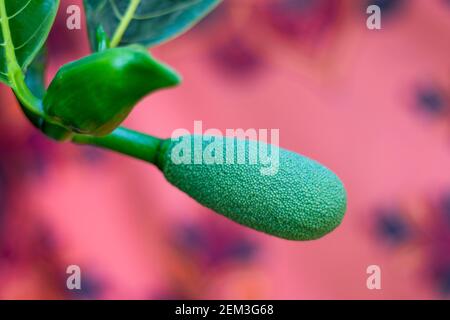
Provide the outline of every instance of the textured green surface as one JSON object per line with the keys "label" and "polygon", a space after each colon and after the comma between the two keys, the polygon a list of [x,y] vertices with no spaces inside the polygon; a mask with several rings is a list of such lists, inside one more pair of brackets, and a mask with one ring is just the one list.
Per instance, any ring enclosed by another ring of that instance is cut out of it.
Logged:
{"label": "textured green surface", "polygon": [[47,116],[52,120],[78,133],[97,135],[104,135],[113,131],[127,116],[139,100],[153,91],[178,84],[180,80],[179,76],[170,68],[154,60],[148,53],[144,47],[138,46],[130,46],[121,48],[109,49],[89,56],[66,65],[61,68],[53,80],[44,99],[44,109]]}
{"label": "textured green surface", "polygon": [[[248,164],[243,165],[229,164],[217,164],[213,165],[197,164],[174,164],[170,157],[173,147],[178,143],[167,140],[163,146],[158,165],[168,181],[205,206],[241,224],[272,235],[292,240],[310,240],[319,238],[333,230],[340,224],[346,209],[346,192],[341,182],[337,176],[325,167],[314,161],[290,151],[279,149],[279,172],[272,176],[265,176],[260,173],[261,166]],[[246,142],[249,148],[258,148],[258,142]],[[203,142],[205,147],[209,142]]]}

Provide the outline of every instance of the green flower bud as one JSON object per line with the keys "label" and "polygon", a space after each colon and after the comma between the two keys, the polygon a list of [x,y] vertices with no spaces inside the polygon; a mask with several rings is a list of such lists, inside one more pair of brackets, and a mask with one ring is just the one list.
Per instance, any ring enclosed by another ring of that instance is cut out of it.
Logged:
{"label": "green flower bud", "polygon": [[53,122],[58,123],[74,132],[99,136],[107,134],[114,130],[128,115],[139,100],[150,93],[156,90],[177,85],[180,81],[179,76],[170,68],[154,60],[142,46],[131,46],[102,51],[63,66],[52,81],[44,98],[44,111],[47,117]]}

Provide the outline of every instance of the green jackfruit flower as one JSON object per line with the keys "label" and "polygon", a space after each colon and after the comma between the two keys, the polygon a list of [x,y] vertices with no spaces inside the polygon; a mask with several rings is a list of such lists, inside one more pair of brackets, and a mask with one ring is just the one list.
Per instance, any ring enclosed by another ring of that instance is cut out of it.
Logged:
{"label": "green jackfruit flower", "polygon": [[[214,141],[208,136],[184,136],[177,139],[161,140],[157,138],[124,128],[119,128],[106,137],[95,137],[83,135],[75,135],[73,142],[93,145],[116,151],[155,164],[163,173],[169,182],[203,205],[243,225],[275,236],[291,240],[311,240],[319,238],[334,230],[341,222],[345,213],[347,198],[345,189],[339,178],[327,168],[315,161],[290,151],[258,141],[243,140],[230,137],[215,137]],[[265,161],[271,157],[273,161]],[[258,155],[255,162],[254,154]]]}
{"label": "green jackfruit flower", "polygon": [[[346,208],[346,192],[343,185],[337,176],[319,163],[295,153],[259,141],[240,140],[236,138],[222,138],[223,144],[222,155],[228,154],[232,157],[221,161],[217,154],[211,156],[216,162],[205,162],[205,153],[202,161],[196,161],[195,146],[195,138],[203,150],[207,150],[211,142],[199,136],[184,136],[178,141],[167,140],[163,143],[158,157],[157,164],[169,182],[205,206],[241,224],[260,231],[290,240],[310,240],[319,238],[335,229],[342,221]],[[278,155],[277,171],[264,171],[264,166],[260,161],[251,162],[252,151],[263,149]],[[183,140],[188,141],[187,145],[192,144],[192,149],[179,147]],[[237,146],[243,142],[246,148],[240,150]],[[242,150],[247,153],[242,155]]]}

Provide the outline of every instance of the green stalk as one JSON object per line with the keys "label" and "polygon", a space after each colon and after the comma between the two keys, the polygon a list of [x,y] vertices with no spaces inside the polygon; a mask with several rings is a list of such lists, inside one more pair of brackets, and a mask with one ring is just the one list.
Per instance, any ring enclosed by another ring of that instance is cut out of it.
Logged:
{"label": "green stalk", "polygon": [[141,1],[142,0],[131,0],[126,12],[114,34],[110,44],[111,49],[112,48],[116,48],[114,47],[118,46],[132,19]]}
{"label": "green stalk", "polygon": [[156,164],[157,159],[160,149],[162,143],[161,139],[122,127],[121,126],[108,135],[101,137],[97,137],[93,136],[76,134],[71,140],[75,143],[89,145],[91,145],[118,152],[122,154],[130,156],[134,158],[140,159],[153,164]]}

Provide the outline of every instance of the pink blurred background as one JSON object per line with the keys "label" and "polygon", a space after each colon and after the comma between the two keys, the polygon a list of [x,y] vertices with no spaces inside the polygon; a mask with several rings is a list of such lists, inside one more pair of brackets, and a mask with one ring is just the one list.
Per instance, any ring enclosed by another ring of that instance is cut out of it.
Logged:
{"label": "pink blurred background", "polygon": [[[193,129],[193,120],[203,120],[203,128],[253,128],[280,129],[280,146],[315,159],[329,167],[341,177],[348,191],[348,210],[342,225],[324,238],[310,242],[292,242],[265,235],[238,225],[203,207],[169,184],[155,167],[123,156],[92,148],[52,142],[32,128],[20,111],[7,87],[1,85],[0,92],[0,299],[393,299],[442,299],[450,295],[450,0],[373,1],[349,0],[226,0],[217,10],[190,32],[151,51],[155,56],[171,65],[184,76],[181,87],[151,95],[141,102],[126,122],[127,126],[161,137],[168,137],[177,128]],[[65,26],[67,6],[81,1],[63,0],[57,22],[49,40],[50,67],[47,75],[49,81],[61,65],[89,53],[86,29],[69,31]],[[77,264],[82,269],[82,291],[69,291],[66,287],[66,267]],[[382,30],[369,31],[366,26],[368,4],[378,4],[382,9]],[[377,264],[381,269],[381,290],[368,290],[366,268]]]}

